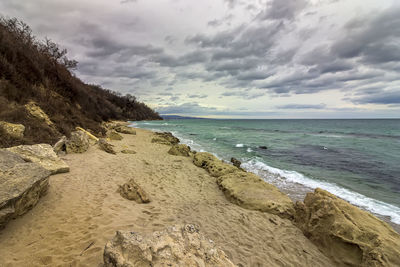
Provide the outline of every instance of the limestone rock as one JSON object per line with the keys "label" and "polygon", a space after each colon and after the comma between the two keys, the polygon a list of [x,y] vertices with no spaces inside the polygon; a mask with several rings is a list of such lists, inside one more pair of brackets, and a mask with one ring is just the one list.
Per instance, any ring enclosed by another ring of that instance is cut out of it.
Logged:
{"label": "limestone rock", "polygon": [[100,137],[98,144],[100,149],[108,153],[112,154],[116,154],[115,150],[114,149],[112,144],[108,143],[105,139],[101,138]]}
{"label": "limestone rock", "polygon": [[33,145],[22,145],[8,148],[4,149],[19,155],[21,157],[26,161],[31,162],[37,163],[45,169],[49,171],[53,174],[69,172],[69,167],[64,161],[60,159],[54,151],[52,146],[48,144],[37,144]]}
{"label": "limestone rock", "polygon": [[118,231],[112,240],[106,244],[103,256],[105,267],[117,267],[152,266],[156,267],[167,266],[187,267],[185,266],[198,267],[231,267],[235,266],[227,257],[225,253],[220,249],[210,240],[200,233],[197,226],[190,224],[184,225],[177,225],[170,227],[165,230],[151,234],[143,235],[135,232],[123,231]]}
{"label": "limestone rock", "polygon": [[121,153],[126,154],[136,154],[136,151],[127,149],[125,149],[121,151]]}
{"label": "limestone rock", "polygon": [[190,154],[190,147],[184,144],[175,144],[177,145],[173,145],[168,152],[169,154],[177,156],[183,156],[188,157]]}
{"label": "limestone rock", "polygon": [[194,155],[193,163],[197,166],[205,169],[209,172],[211,176],[217,177],[230,173],[234,172],[239,170],[237,168],[229,164],[223,162],[210,153],[204,152],[199,152]]}
{"label": "limestone rock", "polygon": [[247,172],[237,171],[236,172],[227,174],[217,178],[217,183],[228,199],[234,203],[248,209],[257,210],[277,215],[281,217],[281,218],[292,219],[294,215],[294,204],[287,195],[278,190],[275,186],[265,182],[255,174]]}
{"label": "limestone rock", "polygon": [[133,200],[137,202],[138,203],[147,203],[151,202],[145,191],[132,179],[129,182],[119,187],[119,192],[121,196],[129,200]]}
{"label": "limestone rock", "polygon": [[102,125],[105,129],[114,129],[120,126],[128,126],[129,124],[129,122],[123,121],[111,121],[107,122],[103,122]]}
{"label": "limestone rock", "polygon": [[54,143],[53,149],[56,154],[60,154],[64,152],[66,153],[66,146],[67,140],[66,136],[63,136],[55,145]]}
{"label": "limestone rock", "polygon": [[242,162],[236,159],[237,158],[232,157],[231,160],[231,162],[235,167],[240,168],[241,163]]}
{"label": "limestone rock", "polygon": [[69,153],[82,153],[87,151],[89,147],[89,139],[88,135],[81,131],[74,131],[73,133],[72,131],[70,138],[67,140],[66,145],[66,152]]}
{"label": "limestone rock", "polygon": [[51,121],[47,115],[36,103],[32,101],[25,105],[25,107],[26,109],[30,115],[36,118],[45,122],[46,124],[50,126],[53,125],[53,122]]}
{"label": "limestone rock", "polygon": [[36,205],[40,197],[46,193],[48,188],[48,177],[50,176],[50,172],[39,165],[31,162],[27,162],[18,155],[8,151],[2,150],[0,152],[0,229],[4,227],[8,221],[21,215],[22,215]]}
{"label": "limestone rock", "polygon": [[76,127],[77,132],[78,131],[81,131],[87,135],[89,139],[90,143],[94,144],[98,144],[97,143],[99,139],[95,136],[89,132],[84,129],[80,127]]}
{"label": "limestone rock", "polygon": [[21,124],[17,124],[9,123],[4,121],[0,121],[0,128],[2,128],[5,132],[7,134],[12,137],[17,138],[23,138],[25,129],[25,126]]}
{"label": "limestone rock", "polygon": [[309,239],[314,242],[323,253],[334,261],[339,266],[400,266],[400,235],[396,232],[386,223],[377,218],[371,214],[356,207],[324,190],[318,188],[312,193],[308,193],[305,198],[304,203],[300,202],[296,203],[296,222],[298,226]]}
{"label": "limestone rock", "polygon": [[179,143],[180,141],[179,139],[172,135],[172,133],[168,132],[163,132],[161,133],[154,133],[155,137],[153,138],[151,142],[154,143],[156,143],[168,145],[175,145]]}
{"label": "limestone rock", "polygon": [[117,132],[124,134],[127,134],[136,135],[136,130],[134,128],[125,126],[118,126],[114,128]]}
{"label": "limestone rock", "polygon": [[113,130],[108,130],[110,131],[107,131],[106,135],[109,140],[122,140],[123,138],[117,131]]}

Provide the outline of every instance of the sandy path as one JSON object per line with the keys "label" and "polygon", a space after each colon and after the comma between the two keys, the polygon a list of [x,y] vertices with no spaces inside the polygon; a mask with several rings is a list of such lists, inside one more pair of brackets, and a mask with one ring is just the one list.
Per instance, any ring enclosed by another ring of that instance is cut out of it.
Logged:
{"label": "sandy path", "polygon": [[[49,193],[42,198],[37,206],[22,217],[11,222],[0,233],[0,266],[101,266],[104,245],[114,234],[116,230],[129,230],[139,232],[151,232],[176,223],[194,223],[199,225],[203,233],[218,244],[234,262],[240,266],[334,266],[328,259],[289,222],[274,215],[243,209],[227,201],[217,186],[214,178],[192,164],[190,158],[167,155],[168,146],[150,143],[152,133],[145,130],[137,129],[137,136],[124,135],[124,140],[114,142],[117,151],[126,148],[136,150],[137,154],[123,154],[111,155],[92,147],[87,153],[67,155],[63,158],[70,166],[72,172],[51,176]],[[139,204],[122,198],[117,192],[118,185],[132,178],[150,195],[152,202],[148,204]]]}

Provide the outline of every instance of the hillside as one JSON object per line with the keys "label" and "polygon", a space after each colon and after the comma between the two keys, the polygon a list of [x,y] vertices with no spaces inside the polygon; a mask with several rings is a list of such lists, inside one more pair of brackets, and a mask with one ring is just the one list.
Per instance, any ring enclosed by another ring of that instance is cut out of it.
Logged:
{"label": "hillside", "polygon": [[[70,71],[77,67],[77,62],[66,57],[67,51],[48,39],[41,41],[36,39],[28,25],[16,19],[8,19],[0,18],[0,121],[21,124],[25,125],[24,138],[18,138],[8,135],[4,130],[0,128],[0,147],[4,147],[21,144],[29,144],[41,142],[54,143],[62,135],[68,135],[77,125],[86,129],[101,137],[104,133],[101,123],[108,120],[144,120],[161,119],[158,114],[143,103],[137,101],[135,97],[130,95],[123,96],[110,90],[104,89],[99,86],[85,84]],[[49,121],[33,115],[27,107],[42,110],[47,114]]]}

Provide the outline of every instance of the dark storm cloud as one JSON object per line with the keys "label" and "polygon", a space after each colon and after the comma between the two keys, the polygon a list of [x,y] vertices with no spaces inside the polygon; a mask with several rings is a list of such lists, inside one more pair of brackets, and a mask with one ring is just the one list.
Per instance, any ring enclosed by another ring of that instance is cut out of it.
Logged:
{"label": "dark storm cloud", "polygon": [[304,104],[289,104],[285,105],[275,106],[279,109],[325,109],[326,107],[326,105],[324,104],[308,104],[310,105]]}
{"label": "dark storm cloud", "polygon": [[400,88],[396,88],[398,89],[395,91],[386,91],[382,90],[381,92],[377,92],[372,94],[365,95],[365,96],[353,99],[351,100],[355,103],[360,104],[400,104]]}

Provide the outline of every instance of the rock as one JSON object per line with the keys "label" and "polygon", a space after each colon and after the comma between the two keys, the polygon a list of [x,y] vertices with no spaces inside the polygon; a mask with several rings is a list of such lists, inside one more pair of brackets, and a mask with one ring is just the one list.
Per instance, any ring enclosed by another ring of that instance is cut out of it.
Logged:
{"label": "rock", "polygon": [[55,145],[54,143],[53,150],[56,154],[60,154],[64,152],[66,153],[66,144],[67,140],[66,136],[63,136]]}
{"label": "rock", "polygon": [[12,152],[18,155],[26,161],[36,163],[53,174],[69,172],[69,167],[64,161],[60,159],[54,151],[52,146],[48,144],[38,144],[34,145],[23,145],[7,148],[5,150]]}
{"label": "rock", "polygon": [[388,224],[382,221],[371,214],[356,207],[324,190],[318,188],[312,193],[308,193],[303,202],[296,203],[296,223],[303,232],[325,255],[329,257],[339,266],[400,266],[400,235],[393,230]]}
{"label": "rock", "polygon": [[217,177],[230,173],[238,171],[239,170],[235,167],[229,164],[223,162],[210,153],[204,152],[199,152],[194,155],[193,162],[196,166],[206,169],[210,174],[212,176]]}
{"label": "rock", "polygon": [[184,144],[175,144],[177,145],[173,145],[168,152],[169,154],[177,156],[183,156],[188,157],[190,154],[190,147]]}
{"label": "rock", "polygon": [[77,132],[78,131],[81,131],[87,135],[91,144],[97,144],[97,143],[99,139],[95,136],[89,132],[84,129],[80,127],[76,127]]}
{"label": "rock", "polygon": [[112,154],[116,154],[115,150],[114,149],[112,144],[108,143],[105,139],[101,138],[100,137],[98,144],[100,149],[108,153]]}
{"label": "rock", "polygon": [[267,149],[267,146],[259,146],[260,149]]}
{"label": "rock", "polygon": [[36,118],[45,122],[46,124],[50,126],[53,125],[53,122],[51,121],[47,115],[36,103],[32,101],[25,105],[25,107],[26,109],[30,115]]}
{"label": "rock", "polygon": [[17,124],[9,123],[4,121],[0,121],[0,128],[2,128],[6,134],[7,134],[12,137],[22,139],[24,136],[25,126],[21,124]]}
{"label": "rock", "polygon": [[0,153],[0,229],[4,227],[8,221],[21,215],[22,215],[35,206],[39,200],[47,191],[49,183],[48,182],[48,177],[50,176],[50,172],[39,165],[37,163],[27,162],[21,157],[9,151],[1,150]]}
{"label": "rock", "polygon": [[136,130],[131,127],[123,126],[118,126],[114,128],[117,132],[124,134],[129,134],[136,135]]}
{"label": "rock", "polygon": [[121,153],[126,154],[136,154],[136,151],[127,149],[125,149],[121,151]]}
{"label": "rock", "polygon": [[237,158],[232,157],[231,160],[231,164],[232,162],[234,166],[238,168],[240,168],[241,163],[242,162],[236,159]]}
{"label": "rock", "polygon": [[83,153],[87,151],[89,147],[90,144],[88,135],[81,131],[75,131],[71,133],[71,137],[67,140],[66,145],[66,152],[69,153]]}
{"label": "rock", "polygon": [[116,127],[123,126],[127,126],[131,123],[124,121],[110,121],[108,122],[103,122],[102,125],[104,128],[109,129],[115,129]]}
{"label": "rock", "polygon": [[179,139],[172,135],[172,133],[168,132],[164,132],[160,133],[154,133],[155,136],[157,136],[153,138],[151,142],[154,143],[156,143],[168,145],[175,145],[179,143],[180,141]]}
{"label": "rock", "polygon": [[113,130],[108,130],[110,131],[107,131],[106,135],[109,140],[122,140],[123,138],[117,131]]}
{"label": "rock", "polygon": [[184,225],[176,225],[168,228],[162,231],[144,235],[131,231],[118,231],[112,240],[106,244],[103,256],[105,267],[151,266],[157,267],[166,266],[175,266],[212,267],[216,266],[221,267],[231,267],[235,266],[227,257],[225,253],[219,248],[212,241],[201,234],[197,226],[190,224]]}
{"label": "rock", "polygon": [[132,179],[129,182],[119,187],[119,192],[121,196],[129,200],[133,200],[137,202],[138,203],[147,203],[151,202],[145,191]]}
{"label": "rock", "polygon": [[231,202],[248,209],[261,211],[277,215],[286,219],[293,219],[294,215],[294,204],[287,195],[278,190],[275,186],[265,182],[255,174],[247,172],[237,171],[218,177],[217,179],[217,183],[226,196]]}

